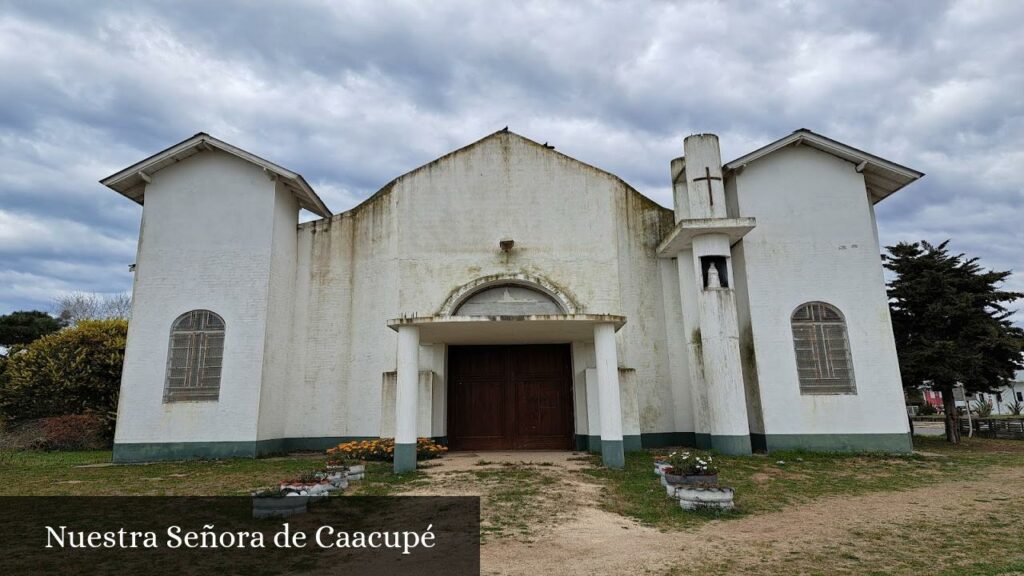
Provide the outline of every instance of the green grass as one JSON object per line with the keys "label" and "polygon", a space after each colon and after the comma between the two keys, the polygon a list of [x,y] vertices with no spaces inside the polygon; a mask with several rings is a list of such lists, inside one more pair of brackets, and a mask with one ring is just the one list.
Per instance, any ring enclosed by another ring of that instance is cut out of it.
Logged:
{"label": "green grass", "polygon": [[968,477],[972,472],[994,466],[1024,466],[1024,442],[970,439],[958,446],[950,446],[939,438],[915,438],[915,448],[932,455],[913,454],[909,455],[786,452],[740,457],[715,456],[720,469],[719,483],[736,489],[736,511],[699,513],[683,512],[674,501],[666,498],[665,491],[652,472],[653,455],[664,451],[646,451],[627,454],[625,470],[590,469],[586,473],[606,484],[607,497],[602,504],[605,509],[634,518],[642,523],[662,528],[677,529],[696,526],[710,519],[726,519],[783,510],[798,504],[828,496],[865,494],[870,492],[903,490]]}
{"label": "green grass", "polygon": [[[0,452],[0,495],[193,495],[200,496],[245,495],[258,489],[273,486],[282,480],[324,466],[324,457],[318,454],[258,459],[234,459],[211,461],[166,462],[134,465],[110,465],[111,451],[95,451],[88,452]],[[391,463],[372,462],[367,464],[365,480],[353,483],[353,488],[345,494],[384,495],[399,491],[410,485],[424,481],[422,473],[397,476],[391,474]]]}
{"label": "green grass", "polygon": [[[569,476],[547,464],[496,464],[480,459],[470,470],[456,470],[427,477],[423,472],[395,477],[389,463],[368,463],[365,481],[355,483],[345,494],[387,495],[427,486],[433,492],[475,493],[482,494],[482,537],[485,542],[510,538],[541,546],[545,529],[572,515],[580,486],[568,480],[581,478],[598,486],[602,496],[585,501],[664,530],[695,530],[714,518],[722,521],[709,527],[728,541],[735,519],[790,509],[827,497],[907,490],[942,483],[956,491],[956,482],[983,476],[1001,467],[1024,467],[1024,442],[974,438],[952,447],[940,438],[918,437],[913,440],[918,453],[906,456],[791,452],[741,457],[717,456],[720,483],[737,488],[737,511],[723,514],[684,512],[668,497],[652,470],[652,451],[627,454],[625,471],[601,469],[599,456],[579,456],[595,465]],[[919,515],[912,520],[849,526],[844,538],[801,545],[776,555],[769,547],[746,550],[762,559],[755,567],[727,555],[709,555],[701,565],[677,566],[673,574],[701,573],[944,574],[992,575],[1024,570],[1023,499],[984,492],[965,494],[969,515],[956,523]],[[111,452],[46,453],[34,452],[0,453],[0,495],[242,495],[323,465],[323,455],[314,454],[272,458],[158,463],[139,465],[109,465]]]}

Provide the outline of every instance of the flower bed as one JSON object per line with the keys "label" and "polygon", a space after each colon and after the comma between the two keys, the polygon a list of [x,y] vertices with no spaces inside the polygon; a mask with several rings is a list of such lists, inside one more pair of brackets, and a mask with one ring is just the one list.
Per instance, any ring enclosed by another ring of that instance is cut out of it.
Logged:
{"label": "flower bed", "polygon": [[702,483],[713,484],[717,483],[718,468],[714,461],[712,456],[686,451],[681,452],[677,451],[672,453],[665,459],[663,471],[665,482],[669,484],[689,484]]}
{"label": "flower bed", "polygon": [[[333,461],[384,461],[391,462],[394,458],[394,439],[389,437],[384,439],[362,440],[343,443],[333,448],[327,450],[329,464]],[[447,447],[439,444],[428,438],[418,438],[417,443],[417,460],[427,460],[440,457],[447,451]]]}

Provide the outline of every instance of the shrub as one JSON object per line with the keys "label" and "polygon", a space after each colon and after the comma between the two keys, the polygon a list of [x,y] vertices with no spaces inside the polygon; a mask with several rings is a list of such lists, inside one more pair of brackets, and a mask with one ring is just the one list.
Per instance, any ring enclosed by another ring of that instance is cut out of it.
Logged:
{"label": "shrub", "polygon": [[990,401],[980,399],[975,401],[973,408],[979,417],[983,418],[987,417],[991,415],[993,410],[993,406]]}
{"label": "shrub", "polygon": [[[394,461],[394,438],[381,439],[365,440],[346,442],[327,450],[328,464],[334,464],[349,460],[374,461]],[[418,438],[417,443],[417,460],[423,460],[434,459],[444,454],[448,449],[444,446],[439,444],[428,438]]]}
{"label": "shrub", "polygon": [[111,436],[116,411],[127,328],[126,320],[96,320],[81,322],[75,326],[43,337],[14,353],[7,359],[4,377],[0,378],[0,415],[8,424],[48,417],[91,413],[102,420],[105,435]]}
{"label": "shrub", "polygon": [[920,406],[919,414],[923,416],[928,416],[937,414],[938,411],[935,406],[929,403],[926,403]]}
{"label": "shrub", "polygon": [[0,433],[0,450],[44,450],[48,451],[95,450],[110,448],[110,440],[106,430],[106,422],[104,417],[94,414],[58,416],[27,421],[11,427]]}
{"label": "shrub", "polygon": [[43,432],[44,436],[41,443],[33,447],[43,450],[95,450],[108,448],[109,444],[105,418],[96,414],[58,416],[42,419]]}
{"label": "shrub", "polygon": [[1024,404],[1018,400],[1015,399],[1006,406],[1012,415],[1021,415],[1024,410]]}

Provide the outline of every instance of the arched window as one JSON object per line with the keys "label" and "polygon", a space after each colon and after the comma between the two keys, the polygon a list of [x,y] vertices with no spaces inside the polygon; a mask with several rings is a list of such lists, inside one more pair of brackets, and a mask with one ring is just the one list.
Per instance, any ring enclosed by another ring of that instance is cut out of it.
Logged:
{"label": "arched window", "polygon": [[478,291],[461,303],[455,311],[455,315],[464,316],[519,316],[563,314],[561,306],[550,296],[537,290],[522,285],[512,284],[503,284]]}
{"label": "arched window", "polygon": [[791,320],[800,390],[802,394],[855,394],[856,390],[853,368],[845,321],[840,311],[833,306],[822,302],[810,302],[800,306],[793,312]]}
{"label": "arched window", "polygon": [[164,397],[164,402],[206,400],[218,400],[223,353],[225,326],[223,319],[218,315],[208,310],[192,310],[178,317],[172,325]]}

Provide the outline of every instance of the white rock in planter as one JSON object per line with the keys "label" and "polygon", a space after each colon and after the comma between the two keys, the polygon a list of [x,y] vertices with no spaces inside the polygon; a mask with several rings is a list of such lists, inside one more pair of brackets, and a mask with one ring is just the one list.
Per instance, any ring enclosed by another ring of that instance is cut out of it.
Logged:
{"label": "white rock in planter", "polygon": [[365,473],[365,465],[354,465],[348,467],[348,473],[353,474],[361,474]]}
{"label": "white rock in planter", "polygon": [[346,478],[349,481],[356,481],[364,479],[364,472],[354,473],[350,471],[347,473]]}
{"label": "white rock in planter", "polygon": [[666,469],[671,468],[671,465],[666,463],[654,463],[654,472],[660,476],[664,475]]}
{"label": "white rock in planter", "polygon": [[701,487],[685,485],[678,485],[674,496],[679,499],[681,508],[685,510],[708,509],[733,509],[734,489],[726,487]]}
{"label": "white rock in planter", "polygon": [[666,487],[669,486],[669,485],[664,475],[661,475],[660,478],[661,485]]}
{"label": "white rock in planter", "polygon": [[325,495],[329,492],[332,487],[328,484],[317,484],[309,487],[306,491],[308,495],[313,496]]}
{"label": "white rock in planter", "polygon": [[665,487],[667,495],[672,498],[678,498],[677,489],[679,485],[665,483]]}

